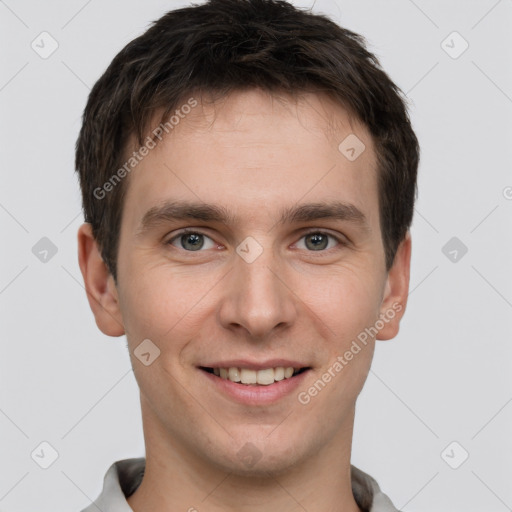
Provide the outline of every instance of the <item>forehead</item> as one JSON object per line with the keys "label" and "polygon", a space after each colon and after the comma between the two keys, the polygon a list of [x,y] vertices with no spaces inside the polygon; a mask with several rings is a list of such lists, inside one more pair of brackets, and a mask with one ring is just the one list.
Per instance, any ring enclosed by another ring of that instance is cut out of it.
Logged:
{"label": "forehead", "polygon": [[[378,200],[376,180],[376,161],[372,138],[366,128],[339,104],[324,96],[308,93],[296,98],[274,95],[257,90],[232,93],[214,102],[195,97],[196,104],[193,108],[179,109],[163,133],[162,140],[142,158],[130,175],[124,204],[123,223],[128,222],[135,229],[149,209],[170,200],[202,202],[228,208],[235,218],[255,219],[261,216],[282,215],[283,208],[299,203],[344,202],[362,210],[370,223],[378,226]],[[151,132],[158,127],[160,117],[155,114]]]}

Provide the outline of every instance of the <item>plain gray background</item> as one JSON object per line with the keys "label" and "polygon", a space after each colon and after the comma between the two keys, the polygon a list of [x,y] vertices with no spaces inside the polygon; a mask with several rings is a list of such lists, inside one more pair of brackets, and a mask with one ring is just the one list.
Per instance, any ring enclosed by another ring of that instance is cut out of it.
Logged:
{"label": "plain gray background", "polygon": [[[413,247],[410,298],[399,336],[393,340],[378,342],[372,370],[357,406],[352,463],[374,476],[396,506],[406,511],[471,512],[512,510],[512,356],[510,320],[512,313],[512,138],[512,0],[448,1],[405,0],[383,1],[317,0],[313,11],[326,13],[343,26],[364,35],[386,70],[410,99],[412,120],[422,147],[418,199],[412,231]],[[86,299],[77,260],[76,232],[82,220],[79,190],[74,171],[74,147],[89,90],[119,50],[168,10],[189,3],[179,1],[26,1],[0,0],[0,71],[1,147],[0,223],[2,236],[0,276],[1,337],[0,436],[1,455],[0,508],[4,511],[79,511],[99,494],[106,469],[116,460],[144,455],[138,392],[123,338],[107,338],[97,329]],[[48,442],[59,455],[49,469],[42,469],[30,453],[52,452],[40,442]],[[46,236],[58,251],[41,262],[40,245]],[[30,45],[50,51],[53,39],[59,48],[44,59]],[[307,8],[313,1],[293,3]]]}

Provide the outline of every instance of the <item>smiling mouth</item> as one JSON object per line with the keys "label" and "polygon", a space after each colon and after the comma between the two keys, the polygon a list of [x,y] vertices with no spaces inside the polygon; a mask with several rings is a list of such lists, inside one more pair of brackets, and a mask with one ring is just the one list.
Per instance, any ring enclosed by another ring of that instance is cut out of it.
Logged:
{"label": "smiling mouth", "polygon": [[223,379],[228,380],[232,382],[248,386],[267,386],[283,380],[292,378],[310,369],[310,367],[297,368],[289,367],[280,367],[257,370],[236,367],[224,368],[220,368],[198,367],[202,370]]}

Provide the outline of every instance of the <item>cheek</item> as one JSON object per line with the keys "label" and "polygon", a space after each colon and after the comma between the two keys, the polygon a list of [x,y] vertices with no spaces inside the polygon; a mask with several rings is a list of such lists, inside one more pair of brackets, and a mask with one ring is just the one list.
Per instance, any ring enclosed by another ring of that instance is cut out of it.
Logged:
{"label": "cheek", "polygon": [[316,317],[322,322],[327,330],[326,339],[333,339],[336,344],[342,347],[344,343],[348,342],[367,326],[373,323],[378,316],[379,308],[379,289],[376,283],[371,280],[368,272],[354,271],[347,269],[341,269],[321,278],[319,276],[302,284],[302,291],[300,295],[309,308],[314,312]]}
{"label": "cheek", "polygon": [[208,284],[202,279],[196,275],[183,275],[171,269],[166,270],[159,267],[150,268],[141,266],[138,268],[144,268],[143,272],[132,272],[126,286],[122,290],[120,296],[121,309],[128,331],[139,336],[160,338],[167,339],[177,332],[187,329],[187,324],[193,321],[194,316],[201,310],[200,305],[205,289],[209,289]]}

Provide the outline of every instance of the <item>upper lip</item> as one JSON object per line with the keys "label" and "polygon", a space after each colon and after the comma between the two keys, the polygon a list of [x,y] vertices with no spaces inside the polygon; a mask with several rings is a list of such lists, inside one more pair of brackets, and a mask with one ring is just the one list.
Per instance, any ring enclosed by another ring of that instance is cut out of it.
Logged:
{"label": "upper lip", "polygon": [[230,368],[232,367],[256,370],[261,370],[270,368],[283,367],[304,368],[309,366],[309,365],[296,361],[284,359],[271,359],[264,361],[252,361],[244,359],[231,359],[233,360],[221,361],[216,361],[200,365],[200,367],[207,368]]}

